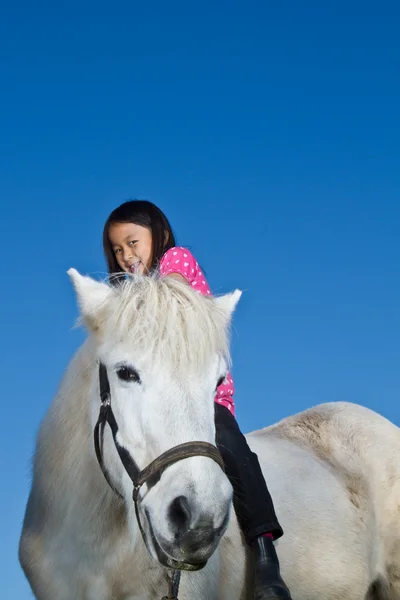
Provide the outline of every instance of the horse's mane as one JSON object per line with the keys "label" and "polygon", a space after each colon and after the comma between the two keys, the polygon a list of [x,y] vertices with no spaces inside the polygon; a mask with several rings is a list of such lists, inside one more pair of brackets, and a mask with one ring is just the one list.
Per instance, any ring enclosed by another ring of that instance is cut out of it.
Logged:
{"label": "horse's mane", "polygon": [[146,276],[131,275],[124,282],[113,288],[114,293],[109,295],[103,310],[102,328],[107,337],[107,342],[114,340],[132,343],[173,368],[202,368],[213,353],[220,352],[229,363],[229,333],[226,314],[218,306],[212,298],[203,296],[189,285],[171,277],[162,278],[158,275]]}

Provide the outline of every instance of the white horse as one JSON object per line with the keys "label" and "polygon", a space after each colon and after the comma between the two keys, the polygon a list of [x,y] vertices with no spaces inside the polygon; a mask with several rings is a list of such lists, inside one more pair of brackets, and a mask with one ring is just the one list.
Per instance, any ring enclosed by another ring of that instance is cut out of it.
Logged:
{"label": "white horse", "polygon": [[[133,278],[121,287],[113,288],[71,271],[83,319],[91,334],[71,363],[39,433],[34,462],[33,480],[20,543],[20,561],[37,600],[158,600],[166,593],[166,566],[177,564],[188,570],[207,566],[195,572],[183,572],[179,600],[248,600],[252,598],[252,563],[231,508],[232,488],[218,464],[208,456],[195,456],[178,461],[143,484],[138,494],[138,513],[144,531],[141,537],[132,501],[132,483],[123,467],[108,426],[104,433],[103,462],[113,486],[123,497],[116,496],[102,475],[93,447],[93,430],[99,410],[98,360],[105,364],[110,384],[112,409],[119,427],[116,439],[141,468],[177,444],[199,440],[213,444],[215,438],[213,397],[217,383],[226,372],[228,357],[227,332],[240,292],[216,298],[204,298],[188,286],[170,278]],[[322,405],[286,419],[276,425],[249,435],[247,440],[258,455],[286,534],[277,543],[283,576],[296,600],[400,600],[400,473],[397,457],[400,453],[399,429],[377,414],[354,404],[339,403]]]}

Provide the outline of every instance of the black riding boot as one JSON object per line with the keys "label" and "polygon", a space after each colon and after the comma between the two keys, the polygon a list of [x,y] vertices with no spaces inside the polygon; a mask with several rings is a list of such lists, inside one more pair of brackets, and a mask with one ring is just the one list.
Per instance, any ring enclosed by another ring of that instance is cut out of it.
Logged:
{"label": "black riding boot", "polygon": [[279,562],[273,542],[271,538],[263,536],[259,536],[254,542],[253,548],[253,552],[255,556],[255,575],[254,600],[268,600],[279,599],[291,600],[291,596],[289,590],[281,577],[280,572]]}

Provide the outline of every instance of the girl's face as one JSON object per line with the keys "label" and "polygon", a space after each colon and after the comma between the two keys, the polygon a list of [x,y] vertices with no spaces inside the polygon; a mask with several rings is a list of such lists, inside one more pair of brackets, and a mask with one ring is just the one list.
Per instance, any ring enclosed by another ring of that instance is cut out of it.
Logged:
{"label": "girl's face", "polygon": [[123,272],[133,273],[146,274],[150,268],[152,260],[152,236],[151,232],[148,228],[132,223],[114,223],[109,226],[108,236],[119,266]]}

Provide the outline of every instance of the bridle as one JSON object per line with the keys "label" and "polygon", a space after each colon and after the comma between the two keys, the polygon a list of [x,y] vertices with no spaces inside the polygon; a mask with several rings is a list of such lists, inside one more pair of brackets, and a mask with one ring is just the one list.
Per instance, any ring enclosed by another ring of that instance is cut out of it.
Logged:
{"label": "bridle", "polygon": [[[133,489],[132,496],[135,507],[135,514],[142,537],[146,545],[146,537],[141,523],[138,505],[140,488],[152,478],[159,479],[163,471],[169,466],[189,457],[200,456],[207,457],[213,460],[224,470],[222,458],[216,446],[204,441],[197,441],[182,443],[166,451],[141,470],[129,452],[118,440],[118,426],[111,405],[111,393],[107,370],[104,364],[100,362],[99,367],[100,407],[99,416],[94,429],[94,444],[97,459],[102,472],[110,488],[121,498],[124,497],[113,484],[104,463],[103,454],[104,430],[107,422],[110,428],[116,449],[125,470],[133,483]],[[177,600],[180,575],[180,571],[174,570],[169,582],[168,596],[164,596],[162,600]]]}

